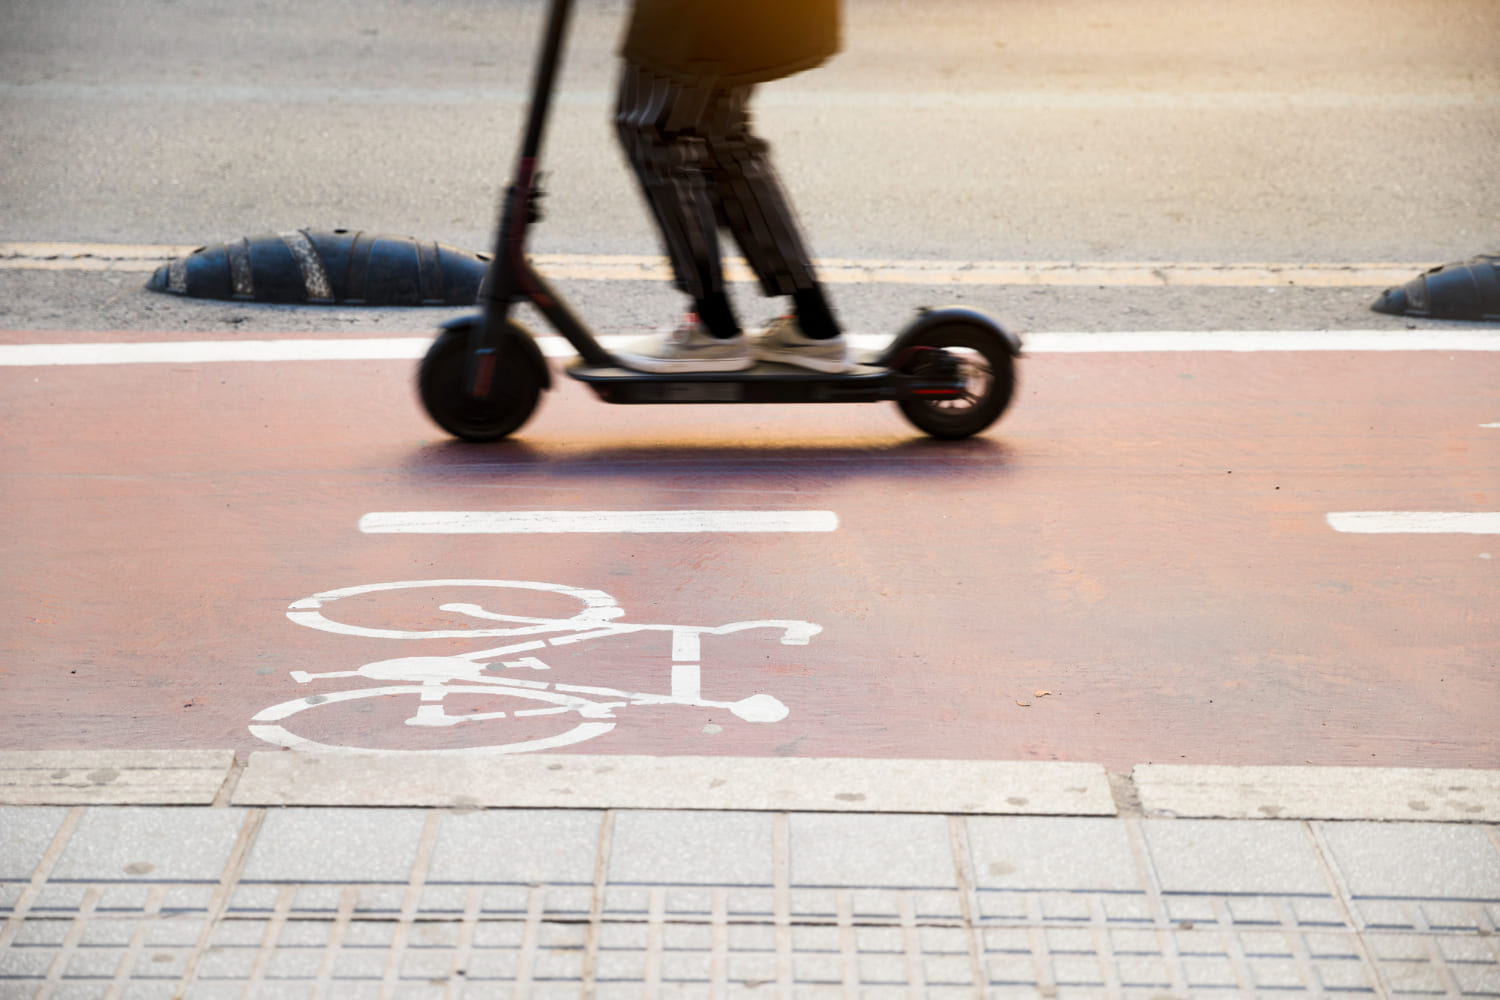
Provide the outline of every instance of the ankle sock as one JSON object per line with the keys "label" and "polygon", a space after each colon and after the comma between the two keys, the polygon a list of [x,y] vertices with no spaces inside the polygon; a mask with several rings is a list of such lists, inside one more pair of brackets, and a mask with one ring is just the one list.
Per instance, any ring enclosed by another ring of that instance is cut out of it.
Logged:
{"label": "ankle sock", "polygon": [[840,336],[842,332],[820,287],[815,286],[810,289],[799,290],[793,295],[798,324],[802,331],[808,338],[816,340],[829,339]]}
{"label": "ankle sock", "polygon": [[696,301],[694,309],[700,321],[712,336],[718,339],[731,339],[741,335],[742,331],[725,292],[714,292],[701,299]]}

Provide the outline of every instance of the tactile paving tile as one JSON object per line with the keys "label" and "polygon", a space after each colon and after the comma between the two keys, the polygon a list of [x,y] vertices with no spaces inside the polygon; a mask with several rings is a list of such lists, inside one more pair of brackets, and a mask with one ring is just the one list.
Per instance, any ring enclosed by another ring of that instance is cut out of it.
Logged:
{"label": "tactile paving tile", "polygon": [[[1260,894],[1164,891],[1159,881],[1110,878],[1099,888],[1037,889],[976,887],[961,820],[952,820],[953,886],[905,884],[939,870],[929,859],[876,885],[798,885],[789,861],[787,816],[773,819],[765,885],[737,869],[720,885],[696,871],[692,883],[614,881],[607,863],[595,866],[592,885],[551,880],[461,882],[452,868],[432,880],[443,812],[406,822],[407,854],[386,861],[409,876],[403,881],[362,882],[247,878],[261,815],[252,809],[217,883],[139,875],[122,882],[72,867],[73,881],[59,880],[47,864],[65,856],[70,828],[64,825],[29,883],[10,882],[0,954],[0,998],[197,998],[728,997],[1122,998],[1221,996],[1500,996],[1500,904],[1485,900],[1352,897],[1330,870],[1329,893]],[[600,826],[599,856],[606,859],[612,820]]]}
{"label": "tactile paving tile", "polygon": [[[167,995],[188,984],[188,996],[416,996],[438,987],[441,996],[486,996],[501,988],[529,995],[686,995],[725,996],[773,988],[779,994],[880,995],[1032,991],[1042,996],[1339,995],[1485,996],[1500,993],[1500,949],[1486,910],[1470,907],[1468,930],[1368,932],[1299,919],[1299,900],[1270,898],[1119,899],[1110,894],[1080,894],[1063,908],[1055,894],[1013,893],[994,914],[973,920],[918,917],[920,893],[884,889],[880,906],[856,917],[856,889],[827,893],[826,911],[792,915],[791,890],[769,890],[770,912],[731,912],[731,897],[744,900],[742,887],[656,886],[643,890],[639,908],[573,916],[549,910],[549,896],[571,896],[576,887],[445,887],[395,911],[362,908],[373,894],[410,894],[411,885],[285,885],[252,887],[269,892],[269,906],[226,911],[212,924],[203,908],[163,908],[178,886],[151,885],[142,906],[105,912],[99,906],[112,886],[83,885],[75,906],[32,913],[19,922],[0,956],[0,996],[109,996],[128,983],[131,996]],[[499,888],[525,893],[524,908],[499,912],[486,901]]]}

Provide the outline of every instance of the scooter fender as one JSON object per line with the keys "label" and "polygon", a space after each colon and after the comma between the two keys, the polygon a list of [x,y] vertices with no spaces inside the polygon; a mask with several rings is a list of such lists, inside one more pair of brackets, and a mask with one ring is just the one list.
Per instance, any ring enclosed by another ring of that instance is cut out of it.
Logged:
{"label": "scooter fender", "polygon": [[927,334],[937,328],[957,325],[966,327],[981,336],[992,337],[1014,358],[1022,356],[1022,341],[1019,337],[985,314],[966,307],[948,307],[937,309],[922,309],[917,316],[891,343],[877,358],[876,363],[887,367],[891,366],[914,345],[925,344]]}
{"label": "scooter fender", "polygon": [[[553,387],[550,369],[536,340],[513,322],[509,322],[511,332],[506,339],[506,348],[517,350],[526,363],[532,365],[542,389],[549,390]],[[450,332],[457,336],[467,337],[475,326],[483,322],[483,315],[475,314],[452,319],[438,325],[445,335]]]}

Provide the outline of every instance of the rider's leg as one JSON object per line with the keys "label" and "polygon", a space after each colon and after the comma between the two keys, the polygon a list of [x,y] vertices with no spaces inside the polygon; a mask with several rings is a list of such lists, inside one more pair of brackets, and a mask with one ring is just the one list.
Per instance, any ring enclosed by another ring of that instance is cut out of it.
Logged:
{"label": "rider's leg", "polygon": [[617,134],[656,221],[671,261],[678,288],[692,297],[699,319],[713,336],[723,339],[737,337],[741,332],[726,293],[722,271],[721,252],[712,191],[702,169],[707,146],[697,130],[714,92],[704,87],[689,87],[626,62],[621,72],[616,118]]}
{"label": "rider's leg", "polygon": [[831,374],[849,370],[852,366],[842,332],[820,283],[796,218],[772,164],[768,144],[753,131],[749,104],[754,88],[746,86],[715,91],[701,128],[707,144],[704,168],[713,184],[719,221],[732,232],[767,296],[791,296],[794,314],[777,319],[751,346],[760,359],[798,365]]}
{"label": "rider's leg", "polygon": [[700,129],[706,140],[703,168],[713,186],[715,205],[721,223],[730,230],[759,281],[765,296],[792,296],[807,335],[816,338],[837,336],[840,330],[824,295],[797,219],[771,161],[769,144],[754,132],[749,106],[755,87],[743,86],[713,91]]}

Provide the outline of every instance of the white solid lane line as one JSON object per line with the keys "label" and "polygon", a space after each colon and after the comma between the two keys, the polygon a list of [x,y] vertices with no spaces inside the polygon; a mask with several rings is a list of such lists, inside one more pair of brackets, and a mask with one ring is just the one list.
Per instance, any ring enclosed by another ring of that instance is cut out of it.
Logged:
{"label": "white solid lane line", "polygon": [[[1038,332],[1023,337],[1026,354],[1068,353],[1299,352],[1326,351],[1373,352],[1443,351],[1500,352],[1500,335],[1492,330],[1423,330],[1218,331]],[[121,342],[0,344],[0,367],[130,364],[182,364],[236,362],[283,362],[413,360],[421,358],[432,342],[431,336],[424,337]],[[543,353],[550,358],[571,358],[575,353],[570,344],[558,336],[538,337]],[[854,335],[850,338],[858,349],[877,350],[890,343],[890,336]],[[629,342],[633,336],[605,336],[599,340],[608,351]]]}
{"label": "white solid lane line", "polygon": [[709,533],[835,532],[839,524],[837,514],[831,511],[762,510],[565,511],[433,511],[368,513],[360,519],[359,528],[362,533],[453,534],[596,533]]}
{"label": "white solid lane line", "polygon": [[1436,328],[1424,330],[1307,330],[1225,331],[1051,332],[1031,334],[1023,337],[1025,353],[1274,352],[1317,352],[1500,351],[1500,333],[1490,330]]}
{"label": "white solid lane line", "polygon": [[405,338],[311,339],[286,339],[266,340],[32,344],[0,345],[0,366],[61,366],[127,364],[175,364],[244,362],[362,360],[413,360],[422,356],[433,341],[430,337]]}
{"label": "white solid lane line", "polygon": [[1334,512],[1327,515],[1328,523],[1336,532],[1362,534],[1500,534],[1500,512],[1427,512],[1405,511],[1367,511],[1363,512]]}

